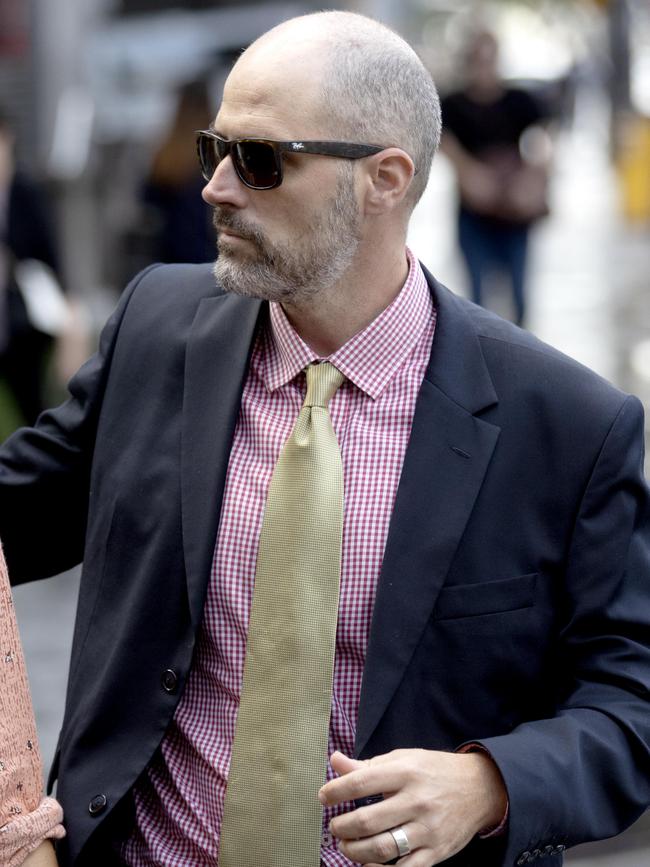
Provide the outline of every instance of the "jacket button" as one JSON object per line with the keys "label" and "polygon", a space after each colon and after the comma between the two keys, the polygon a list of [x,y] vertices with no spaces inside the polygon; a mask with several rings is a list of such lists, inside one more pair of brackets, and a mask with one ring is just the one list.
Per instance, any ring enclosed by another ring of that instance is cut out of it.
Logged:
{"label": "jacket button", "polygon": [[163,672],[161,679],[161,683],[163,688],[166,692],[171,694],[177,691],[178,684],[178,676],[173,670],[168,669]]}
{"label": "jacket button", "polygon": [[88,807],[88,810],[91,816],[97,816],[107,808],[108,800],[105,794],[100,794],[93,797]]}
{"label": "jacket button", "polygon": [[518,867],[522,867],[529,862],[530,856],[530,852],[524,851],[520,856],[516,863],[517,863]]}

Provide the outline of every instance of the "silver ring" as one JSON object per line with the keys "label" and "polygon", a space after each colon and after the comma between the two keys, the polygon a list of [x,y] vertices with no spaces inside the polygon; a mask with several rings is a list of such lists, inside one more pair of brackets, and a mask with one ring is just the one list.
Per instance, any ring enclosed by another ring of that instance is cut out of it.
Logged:
{"label": "silver ring", "polygon": [[411,848],[409,844],[408,838],[404,830],[401,826],[389,831],[397,847],[398,853],[398,857],[402,857],[407,855],[411,852]]}

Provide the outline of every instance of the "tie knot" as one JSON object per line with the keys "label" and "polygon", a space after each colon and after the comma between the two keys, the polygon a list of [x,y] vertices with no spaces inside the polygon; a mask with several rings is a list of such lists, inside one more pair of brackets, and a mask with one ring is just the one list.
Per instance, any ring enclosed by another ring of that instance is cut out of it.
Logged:
{"label": "tie knot", "polygon": [[307,392],[303,406],[307,407],[316,406],[327,408],[329,402],[346,377],[338,369],[328,362],[323,362],[318,364],[314,363],[309,365],[306,369]]}

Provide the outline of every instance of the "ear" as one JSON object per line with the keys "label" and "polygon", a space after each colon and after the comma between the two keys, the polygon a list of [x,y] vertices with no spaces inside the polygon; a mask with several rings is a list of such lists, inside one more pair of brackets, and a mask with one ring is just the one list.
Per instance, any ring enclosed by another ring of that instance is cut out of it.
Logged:
{"label": "ear", "polygon": [[415,170],[414,164],[410,156],[404,151],[395,147],[390,147],[366,159],[365,193],[364,210],[365,214],[382,214],[393,210],[402,203],[411,183]]}

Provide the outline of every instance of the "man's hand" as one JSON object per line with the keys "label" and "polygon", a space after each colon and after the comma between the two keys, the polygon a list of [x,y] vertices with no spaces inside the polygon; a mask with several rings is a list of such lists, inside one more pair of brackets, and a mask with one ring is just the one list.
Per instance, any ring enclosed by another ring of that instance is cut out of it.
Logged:
{"label": "man's hand", "polygon": [[500,823],[506,811],[507,795],[501,775],[491,757],[479,752],[461,754],[415,749],[401,749],[363,761],[353,760],[336,751],[331,758],[332,767],[340,776],[321,787],[319,798],[323,805],[330,806],[382,793],[384,800],[335,817],[330,824],[330,830],[339,842],[339,849],[351,860],[374,867],[392,860],[398,855],[396,844],[389,831],[401,826],[408,838],[411,853],[399,861],[400,867],[430,867],[445,860],[465,847],[478,832]]}

